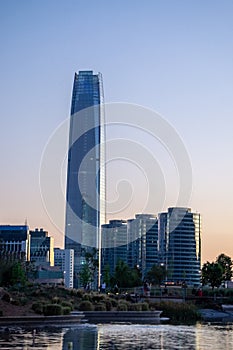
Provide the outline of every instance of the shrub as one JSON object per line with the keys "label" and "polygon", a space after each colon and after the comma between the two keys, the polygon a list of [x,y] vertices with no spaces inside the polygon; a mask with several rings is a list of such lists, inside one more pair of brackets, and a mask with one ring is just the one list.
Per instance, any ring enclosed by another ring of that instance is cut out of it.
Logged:
{"label": "shrub", "polygon": [[43,312],[45,316],[56,315],[62,315],[63,313],[63,309],[61,305],[57,304],[48,304],[44,306],[43,311]]}
{"label": "shrub", "polygon": [[44,306],[43,304],[39,302],[34,302],[36,303],[33,303],[31,307],[34,312],[38,314],[43,314],[43,306]]}
{"label": "shrub", "polygon": [[99,303],[95,305],[95,311],[106,311],[106,305],[102,303]]}
{"label": "shrub", "polygon": [[93,311],[94,309],[94,308],[91,302],[87,300],[85,300],[81,302],[80,303],[78,306],[78,310],[81,311]]}
{"label": "shrub", "polygon": [[231,304],[232,306],[233,302],[233,297],[229,297],[225,302],[227,304]]}
{"label": "shrub", "polygon": [[62,311],[63,315],[69,315],[71,311],[71,308],[67,306],[63,307],[62,306]]}
{"label": "shrub", "polygon": [[21,297],[20,300],[20,304],[23,306],[27,304],[29,300],[29,299],[25,297]]}
{"label": "shrub", "polygon": [[61,303],[62,307],[69,307],[71,311],[72,309],[73,311],[73,306],[71,302],[66,301],[62,301]]}
{"label": "shrub", "polygon": [[52,304],[56,304],[60,303],[60,301],[59,297],[56,296],[52,298]]}
{"label": "shrub", "polygon": [[20,303],[20,300],[16,299],[11,299],[11,302],[9,302],[13,305],[18,306],[22,305]]}
{"label": "shrub", "polygon": [[79,289],[78,290],[72,289],[70,293],[71,293],[71,295],[77,296],[79,298],[83,298],[84,292],[83,290]]}
{"label": "shrub", "polygon": [[200,317],[199,313],[196,307],[192,304],[185,303],[165,302],[160,302],[162,303],[158,303],[158,305],[157,309],[159,309],[163,311],[163,316],[168,317],[169,317],[171,321],[176,322],[193,322],[197,321]]}
{"label": "shrub", "polygon": [[131,304],[128,306],[128,310],[131,311],[142,311],[142,308],[140,303],[134,303],[136,304]]}
{"label": "shrub", "polygon": [[148,303],[144,302],[145,303],[141,303],[142,312],[143,311],[149,311],[149,307]]}
{"label": "shrub", "polygon": [[113,298],[112,298],[107,299],[111,302],[112,306],[113,307],[117,307],[118,303],[118,301],[117,300]]}
{"label": "shrub", "polygon": [[10,294],[9,293],[5,291],[1,299],[4,301],[9,303],[11,300]]}
{"label": "shrub", "polygon": [[112,309],[112,303],[110,299],[106,299],[105,302],[106,309],[107,311],[111,311]]}
{"label": "shrub", "polygon": [[128,311],[128,306],[127,302],[126,302],[122,300],[120,300],[117,306],[117,311]]}
{"label": "shrub", "polygon": [[105,300],[106,298],[106,296],[104,295],[98,294],[94,294],[96,295],[93,295],[91,299],[92,299],[93,302],[97,302],[98,303]]}
{"label": "shrub", "polygon": [[87,293],[85,293],[82,298],[82,299],[86,301],[86,300],[89,301],[91,300],[91,295]]}

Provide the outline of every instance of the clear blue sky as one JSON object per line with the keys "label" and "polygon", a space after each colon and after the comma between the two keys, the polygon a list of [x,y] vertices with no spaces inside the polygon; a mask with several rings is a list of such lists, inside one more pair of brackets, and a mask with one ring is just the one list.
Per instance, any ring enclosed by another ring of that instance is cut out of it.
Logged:
{"label": "clear blue sky", "polygon": [[176,128],[190,155],[193,171],[193,194],[189,205],[203,215],[203,260],[214,259],[221,251],[233,257],[232,229],[233,167],[232,160],[233,140],[232,136],[233,124],[233,2],[229,0],[148,0],[143,2],[136,0],[103,1],[55,0],[41,1],[10,0],[1,2],[0,21],[1,52],[0,59],[1,127],[0,150],[1,159],[0,206],[0,223],[22,224],[27,216],[30,227],[43,227],[55,236],[56,243],[61,242],[61,236],[50,221],[42,205],[39,186],[39,165],[43,149],[52,132],[69,114],[74,71],[89,69],[103,73],[106,102],[132,102],[150,108],[159,112]]}

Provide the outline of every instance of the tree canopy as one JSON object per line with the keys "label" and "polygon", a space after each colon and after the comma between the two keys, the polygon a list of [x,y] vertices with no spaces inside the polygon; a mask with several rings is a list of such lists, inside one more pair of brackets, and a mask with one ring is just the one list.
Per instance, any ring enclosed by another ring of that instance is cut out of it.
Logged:
{"label": "tree canopy", "polygon": [[147,272],[146,277],[147,280],[154,285],[160,285],[165,278],[166,276],[166,270],[164,266],[158,265],[153,265],[151,269]]}
{"label": "tree canopy", "polygon": [[228,281],[231,280],[232,274],[232,269],[233,263],[230,257],[222,253],[218,256],[214,262],[208,262],[208,261],[203,265],[202,270],[202,283],[203,285],[210,284],[212,288],[217,287],[219,287],[224,281]]}

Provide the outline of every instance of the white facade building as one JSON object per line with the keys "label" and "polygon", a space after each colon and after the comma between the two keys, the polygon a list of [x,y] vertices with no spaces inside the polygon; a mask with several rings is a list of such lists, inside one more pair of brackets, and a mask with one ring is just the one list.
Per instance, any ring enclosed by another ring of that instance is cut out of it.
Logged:
{"label": "white facade building", "polygon": [[66,249],[54,248],[54,265],[60,267],[64,274],[64,285],[68,288],[73,288],[74,270],[74,250],[72,249]]}

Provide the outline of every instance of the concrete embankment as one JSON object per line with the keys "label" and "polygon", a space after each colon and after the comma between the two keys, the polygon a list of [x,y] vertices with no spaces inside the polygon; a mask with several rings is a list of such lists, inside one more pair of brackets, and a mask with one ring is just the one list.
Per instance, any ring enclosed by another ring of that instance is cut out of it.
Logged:
{"label": "concrete embankment", "polygon": [[31,326],[38,325],[60,325],[73,324],[77,324],[81,322],[84,318],[84,314],[81,312],[76,312],[75,315],[50,316],[16,316],[0,317],[0,326],[6,326],[21,325],[28,326],[33,325]]}
{"label": "concrete embankment", "polygon": [[147,324],[156,324],[160,323],[160,316],[162,312],[163,311],[139,311],[141,312],[133,311],[106,311],[108,312],[102,311],[84,311],[85,319],[90,323],[122,323]]}
{"label": "concrete embankment", "polygon": [[201,317],[203,321],[208,322],[233,322],[233,306],[227,306],[223,305],[222,307],[222,311],[218,311],[213,309],[200,309]]}

